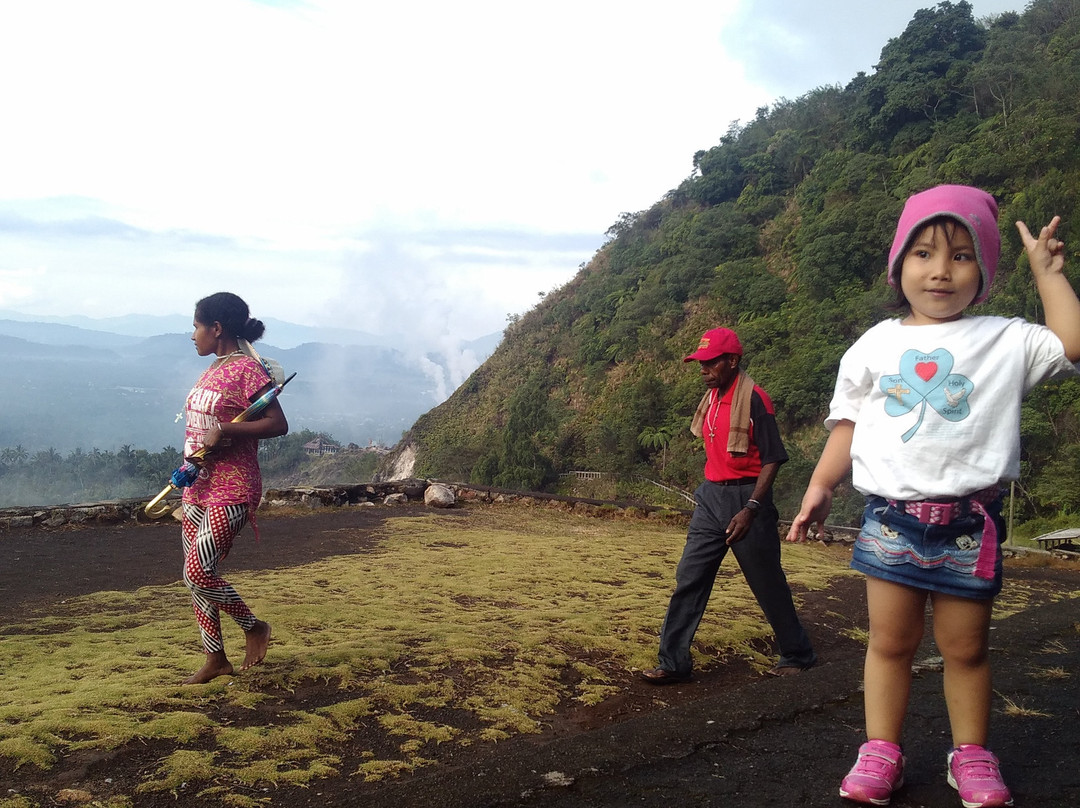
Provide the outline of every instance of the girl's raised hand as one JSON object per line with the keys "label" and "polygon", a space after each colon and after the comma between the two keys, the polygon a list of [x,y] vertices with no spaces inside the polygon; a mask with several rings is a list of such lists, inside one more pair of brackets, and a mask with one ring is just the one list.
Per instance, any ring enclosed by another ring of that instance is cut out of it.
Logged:
{"label": "girl's raised hand", "polygon": [[1034,238],[1023,223],[1018,221],[1016,225],[1025,246],[1040,299],[1044,309],[1045,324],[1062,342],[1066,356],[1072,363],[1080,363],[1080,299],[1064,273],[1065,251],[1064,242],[1055,236],[1061,217],[1055,216],[1050,223],[1041,229],[1038,239]]}
{"label": "girl's raised hand", "polygon": [[1029,259],[1032,271],[1036,274],[1047,274],[1062,273],[1064,266],[1064,242],[1055,237],[1056,230],[1060,222],[1060,216],[1055,216],[1050,223],[1042,228],[1037,239],[1030,233],[1025,223],[1017,220],[1016,225],[1019,232]]}

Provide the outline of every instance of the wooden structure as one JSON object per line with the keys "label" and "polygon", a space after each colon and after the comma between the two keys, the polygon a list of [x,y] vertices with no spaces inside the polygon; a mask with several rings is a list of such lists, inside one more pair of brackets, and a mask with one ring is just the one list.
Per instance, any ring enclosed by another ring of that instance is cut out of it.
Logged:
{"label": "wooden structure", "polygon": [[1066,550],[1076,550],[1080,544],[1080,528],[1069,528],[1056,531],[1039,536],[1034,539],[1038,544],[1040,548],[1047,550],[1058,548]]}
{"label": "wooden structure", "polygon": [[324,439],[318,436],[317,438],[303,445],[304,451],[309,455],[315,455],[319,456],[332,454],[336,454],[341,450],[340,446]]}

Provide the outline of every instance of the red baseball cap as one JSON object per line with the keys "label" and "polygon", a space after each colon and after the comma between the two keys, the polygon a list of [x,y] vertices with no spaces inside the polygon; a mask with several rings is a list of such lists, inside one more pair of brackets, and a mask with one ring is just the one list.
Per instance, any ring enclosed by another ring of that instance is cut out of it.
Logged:
{"label": "red baseball cap", "polygon": [[717,328],[705,332],[702,336],[696,351],[684,358],[683,362],[698,361],[710,361],[724,354],[730,354],[743,355],[743,349],[735,332],[726,328]]}

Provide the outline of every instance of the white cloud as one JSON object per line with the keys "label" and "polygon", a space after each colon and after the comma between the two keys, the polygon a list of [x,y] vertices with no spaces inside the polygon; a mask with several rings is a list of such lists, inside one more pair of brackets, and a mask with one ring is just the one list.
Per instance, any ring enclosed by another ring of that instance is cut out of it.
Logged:
{"label": "white cloud", "polygon": [[8,270],[0,270],[0,306],[5,308],[16,307],[31,297],[33,293],[33,286],[36,279],[44,275],[43,267],[31,268],[27,267]]}
{"label": "white cloud", "polygon": [[[533,6],[493,0],[403,0],[399,2],[198,0],[174,6],[137,0],[41,0],[0,6],[0,105],[5,111],[5,145],[0,157],[0,303],[34,314],[187,313],[199,296],[226,288],[242,294],[256,314],[296,322],[416,333],[429,341],[470,339],[502,328],[507,313],[522,313],[591,257],[621,212],[646,209],[691,173],[693,153],[717,144],[733,119],[748,119],[757,108],[869,69],[887,38],[898,35],[920,3],[799,2],[778,0],[591,0],[556,0]],[[976,14],[1023,7],[1023,2],[976,1]]]}

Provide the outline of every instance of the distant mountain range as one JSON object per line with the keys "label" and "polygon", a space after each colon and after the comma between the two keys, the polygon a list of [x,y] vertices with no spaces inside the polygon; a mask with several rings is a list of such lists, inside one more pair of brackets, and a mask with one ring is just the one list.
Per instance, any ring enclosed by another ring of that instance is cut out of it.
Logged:
{"label": "distant mountain range", "polygon": [[[78,315],[59,317],[30,316],[14,311],[0,309],[0,333],[49,344],[68,344],[72,341],[95,346],[113,346],[121,336],[143,338],[164,334],[189,333],[192,329],[191,317],[178,315],[129,315],[105,318],[94,318]],[[280,348],[291,348],[307,342],[317,342],[344,345],[378,346],[392,348],[401,346],[402,341],[398,336],[376,335],[352,329],[313,327],[268,318],[263,320],[267,330],[267,338]],[[500,333],[480,338],[477,343],[494,342],[492,349],[501,337]]]}
{"label": "distant mountain range", "polygon": [[[140,316],[95,320],[84,317],[33,319],[0,310],[0,448],[21,446],[30,453],[51,447],[63,453],[77,448],[114,450],[124,445],[156,451],[167,446],[180,447],[183,434],[182,413],[187,392],[209,361],[197,355],[189,338],[191,327],[188,318]],[[501,333],[462,343],[451,351],[421,353],[392,347],[391,339],[345,329],[321,329],[266,319],[268,341],[256,343],[259,352],[280,362],[288,373],[298,373],[281,396],[291,428],[328,432],[341,442],[394,444],[419,416],[440,402],[495,350]]]}

